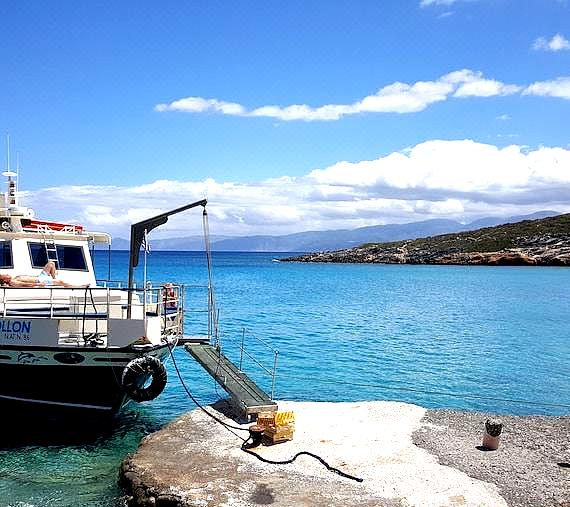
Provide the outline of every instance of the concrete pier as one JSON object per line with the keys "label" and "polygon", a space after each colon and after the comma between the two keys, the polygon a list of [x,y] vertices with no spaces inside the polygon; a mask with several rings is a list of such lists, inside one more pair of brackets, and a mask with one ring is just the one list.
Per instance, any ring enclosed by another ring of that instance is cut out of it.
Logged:
{"label": "concrete pier", "polygon": [[[162,430],[145,438],[137,452],[122,464],[121,480],[130,496],[130,506],[168,506],[233,507],[265,505],[296,507],[398,506],[445,507],[570,506],[570,470],[562,465],[570,459],[568,445],[570,417],[502,417],[505,426],[500,449],[490,452],[479,449],[485,421],[489,415],[465,412],[430,411],[418,406],[395,402],[321,403],[293,403],[279,401],[279,410],[294,410],[296,419],[294,440],[276,445],[259,447],[254,450],[270,460],[286,460],[301,450],[318,454],[331,465],[364,480],[359,483],[332,473],[311,457],[301,456],[291,465],[269,465],[240,450],[242,438],[247,438],[248,432],[229,431],[198,410],[185,414]],[[224,403],[219,403],[217,415],[223,417]]]}

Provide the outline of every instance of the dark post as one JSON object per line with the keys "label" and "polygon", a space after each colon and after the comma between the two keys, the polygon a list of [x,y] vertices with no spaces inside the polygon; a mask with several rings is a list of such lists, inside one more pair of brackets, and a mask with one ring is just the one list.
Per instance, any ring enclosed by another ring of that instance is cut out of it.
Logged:
{"label": "dark post", "polygon": [[482,446],[487,449],[492,450],[498,449],[499,445],[499,438],[501,434],[503,427],[502,421],[499,419],[491,418],[486,420],[485,425],[485,430],[483,438]]}

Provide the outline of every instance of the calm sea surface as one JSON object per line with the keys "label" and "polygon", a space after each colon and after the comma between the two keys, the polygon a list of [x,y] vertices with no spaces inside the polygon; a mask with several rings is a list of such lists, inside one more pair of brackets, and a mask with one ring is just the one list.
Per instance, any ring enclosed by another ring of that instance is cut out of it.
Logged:
{"label": "calm sea surface", "polygon": [[[432,408],[443,407],[507,414],[570,414],[570,350],[568,327],[570,320],[570,268],[347,265],[324,265],[275,262],[285,254],[215,252],[213,276],[220,316],[222,345],[227,355],[239,362],[238,346],[245,327],[246,347],[270,368],[275,357],[254,338],[261,338],[279,350],[276,399],[333,401],[400,400]],[[141,438],[194,407],[169,363],[169,383],[164,393],[151,403],[130,406],[113,421],[71,421],[13,420],[4,413],[0,441],[0,506],[123,506],[120,490],[116,486],[119,465],[126,454],[135,450]],[[161,282],[176,280],[187,285],[186,307],[197,309],[186,320],[186,334],[205,334],[207,273],[203,253],[151,252],[148,258],[148,278]],[[175,354],[185,382],[199,400],[210,404],[224,393],[180,348]],[[111,279],[126,279],[128,254],[114,251],[111,266]],[[272,381],[250,361],[244,360],[244,367],[268,392]],[[107,278],[106,252],[95,252],[98,277]]]}

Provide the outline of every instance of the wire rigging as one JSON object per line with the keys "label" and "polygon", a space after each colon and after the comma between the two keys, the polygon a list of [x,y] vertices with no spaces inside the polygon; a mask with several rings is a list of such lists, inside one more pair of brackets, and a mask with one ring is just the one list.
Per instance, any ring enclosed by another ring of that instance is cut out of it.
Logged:
{"label": "wire rigging", "polygon": [[213,338],[215,345],[219,345],[219,317],[216,306],[213,281],[212,258],[211,242],[210,239],[208,214],[205,206],[204,205],[203,214],[203,230],[208,274],[208,324],[209,338]]}

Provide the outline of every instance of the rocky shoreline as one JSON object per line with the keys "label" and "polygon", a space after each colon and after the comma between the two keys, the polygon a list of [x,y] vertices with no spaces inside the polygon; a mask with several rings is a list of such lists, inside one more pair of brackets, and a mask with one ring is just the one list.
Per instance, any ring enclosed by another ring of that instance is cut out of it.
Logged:
{"label": "rocky shoreline", "polygon": [[[332,474],[317,461],[303,456],[290,465],[265,464],[240,450],[241,441],[248,436],[238,430],[228,431],[199,410],[189,412],[158,432],[145,438],[136,453],[125,460],[121,468],[121,483],[128,492],[128,506],[181,507],[242,507],[258,505],[324,507],[366,506],[393,507],[401,506],[554,507],[570,507],[570,417],[503,417],[504,427],[499,450],[487,452],[480,447],[485,420],[490,414],[426,409],[406,403],[378,402],[337,403],[279,402],[280,409],[296,411],[295,440],[277,445],[259,447],[254,450],[267,459],[284,460],[303,450],[318,454],[333,466],[364,480],[360,483]],[[227,405],[218,402],[214,410],[216,415],[225,419]]]}
{"label": "rocky shoreline", "polygon": [[495,251],[463,251],[458,248],[436,248],[428,242],[420,242],[416,240],[374,245],[366,245],[350,249],[327,252],[318,252],[282,259],[282,261],[293,262],[350,263],[416,264],[459,265],[562,266],[570,266],[570,235],[566,237],[550,237],[520,238],[518,242],[521,246]]}
{"label": "rocky shoreline", "polygon": [[434,253],[427,251],[411,250],[405,247],[389,248],[380,250],[364,247],[331,252],[319,252],[293,257],[286,258],[281,260],[287,262],[347,263],[411,264],[454,265],[524,266],[570,266],[570,248],[551,250],[553,249],[512,249],[494,252],[455,252],[451,251]]}
{"label": "rocky shoreline", "polygon": [[570,266],[570,213],[536,220],[528,220],[470,231],[387,243],[372,243],[348,249],[313,253],[282,259],[284,261],[338,263],[428,264],[459,265],[500,265],[523,266]]}

